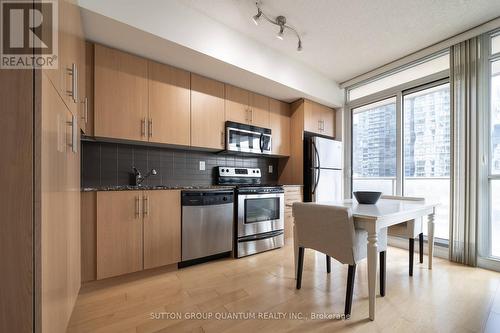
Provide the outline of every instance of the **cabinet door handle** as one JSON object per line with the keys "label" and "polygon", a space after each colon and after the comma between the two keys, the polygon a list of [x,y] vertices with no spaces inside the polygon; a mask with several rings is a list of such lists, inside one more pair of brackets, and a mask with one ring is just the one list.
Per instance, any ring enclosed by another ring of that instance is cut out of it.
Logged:
{"label": "cabinet door handle", "polygon": [[247,109],[245,109],[245,122],[249,122],[249,110]]}
{"label": "cabinet door handle", "polygon": [[148,136],[151,137],[152,137],[153,133],[153,123],[152,119],[149,119],[148,122]]}
{"label": "cabinet door handle", "polygon": [[77,124],[77,117],[74,115],[72,115],[71,121],[69,121],[68,120],[67,125],[71,127],[71,143],[67,144],[72,148],[72,150],[73,153],[77,153],[77,143],[78,139]]}
{"label": "cabinet door handle", "polygon": [[83,112],[83,116],[81,117],[85,124],[89,123],[88,122],[88,97],[85,97],[83,100],[83,105],[84,109]]}
{"label": "cabinet door handle", "polygon": [[223,148],[225,143],[224,140],[224,132],[225,131],[221,130],[221,145]]}
{"label": "cabinet door handle", "polygon": [[136,219],[140,217],[140,200],[139,196],[136,196],[135,199],[135,217]]}
{"label": "cabinet door handle", "polygon": [[149,199],[147,195],[146,194],[143,198],[143,216],[145,217],[149,217]]}
{"label": "cabinet door handle", "polygon": [[251,109],[250,112],[250,122],[253,123],[253,109]]}
{"label": "cabinet door handle", "polygon": [[71,66],[71,68],[67,68],[67,72],[71,77],[71,90],[67,90],[67,94],[72,97],[74,103],[78,103],[78,73],[77,66],[74,62]]}
{"label": "cabinet door handle", "polygon": [[143,118],[141,121],[141,136],[146,136],[146,118]]}

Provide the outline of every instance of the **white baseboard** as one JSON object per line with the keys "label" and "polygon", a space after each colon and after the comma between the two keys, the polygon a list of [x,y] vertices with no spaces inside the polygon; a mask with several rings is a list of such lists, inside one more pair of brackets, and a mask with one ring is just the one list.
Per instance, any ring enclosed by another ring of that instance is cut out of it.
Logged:
{"label": "white baseboard", "polygon": [[[405,238],[398,237],[388,236],[388,245],[395,247],[404,249],[409,250],[409,240]],[[449,260],[449,251],[448,247],[446,247],[435,244],[434,247],[434,251],[433,256]],[[418,245],[418,238],[415,242],[414,251],[418,253],[419,246]],[[427,241],[425,241],[424,248],[424,254],[428,254],[428,248]]]}

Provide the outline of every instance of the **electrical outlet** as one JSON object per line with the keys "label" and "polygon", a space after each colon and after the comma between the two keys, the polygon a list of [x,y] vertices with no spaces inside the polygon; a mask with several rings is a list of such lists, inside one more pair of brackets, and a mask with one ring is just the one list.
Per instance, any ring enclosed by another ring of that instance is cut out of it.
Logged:
{"label": "electrical outlet", "polygon": [[273,172],[273,165],[269,165],[268,167],[268,171],[271,175]]}
{"label": "electrical outlet", "polygon": [[205,161],[199,161],[199,170],[202,171],[206,170],[206,168]]}

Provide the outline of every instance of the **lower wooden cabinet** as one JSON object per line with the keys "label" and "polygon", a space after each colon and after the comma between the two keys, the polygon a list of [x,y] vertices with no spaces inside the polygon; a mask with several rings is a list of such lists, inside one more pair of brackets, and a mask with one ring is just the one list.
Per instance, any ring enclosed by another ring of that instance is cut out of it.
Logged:
{"label": "lower wooden cabinet", "polygon": [[115,191],[113,192],[98,192],[97,197],[97,279],[101,279],[141,270],[143,269],[143,240],[142,238],[143,226],[142,216],[140,211],[140,207],[142,196],[142,191]]}
{"label": "lower wooden cabinet", "polygon": [[180,191],[161,190],[157,191],[119,191],[97,192],[97,279],[101,279],[174,263],[180,261],[180,240],[181,222]]}
{"label": "lower wooden cabinet", "polygon": [[303,202],[303,187],[298,185],[286,185],[285,188],[284,198],[285,204],[285,223],[284,227],[285,241],[293,238],[293,221],[292,208],[294,202]]}
{"label": "lower wooden cabinet", "polygon": [[157,191],[148,191],[143,194],[144,214],[144,226],[143,230],[144,234],[144,269],[152,268],[176,263],[181,260],[181,209],[180,205],[181,201],[180,195],[180,191],[166,190],[168,191],[159,190]]}

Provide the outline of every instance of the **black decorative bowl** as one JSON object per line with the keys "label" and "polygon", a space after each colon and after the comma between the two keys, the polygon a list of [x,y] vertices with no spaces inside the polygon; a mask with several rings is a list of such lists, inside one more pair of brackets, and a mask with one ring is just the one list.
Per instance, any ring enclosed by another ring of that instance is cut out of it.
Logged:
{"label": "black decorative bowl", "polygon": [[376,203],[379,199],[382,193],[383,192],[367,191],[355,191],[353,193],[358,203],[363,204],[376,204]]}

